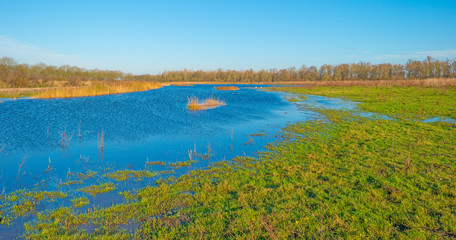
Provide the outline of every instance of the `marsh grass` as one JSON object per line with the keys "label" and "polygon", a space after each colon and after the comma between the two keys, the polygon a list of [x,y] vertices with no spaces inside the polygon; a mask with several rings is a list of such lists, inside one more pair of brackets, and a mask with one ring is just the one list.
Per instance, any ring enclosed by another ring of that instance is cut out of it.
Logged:
{"label": "marsh grass", "polygon": [[89,201],[87,197],[78,197],[80,198],[76,198],[71,200],[72,204],[73,209],[74,208],[77,208],[82,207],[89,204]]}
{"label": "marsh grass", "polygon": [[65,87],[49,89],[44,90],[37,93],[34,97],[39,98],[65,98],[80,97],[93,96],[115,94],[132,92],[143,91],[160,88],[161,85],[153,82],[137,81],[112,81],[108,82],[100,81],[95,81],[90,86],[76,87]]}
{"label": "marsh grass", "polygon": [[125,181],[135,177],[137,181],[143,180],[141,179],[143,178],[150,178],[154,177],[158,175],[158,173],[154,173],[149,171],[139,170],[118,170],[118,171],[110,173],[104,175],[104,177],[115,179],[117,181]]}
{"label": "marsh grass", "polygon": [[91,170],[86,171],[88,172],[81,173],[77,173],[76,175],[77,179],[84,180],[86,180],[95,176],[95,174],[96,174],[98,173]]}
{"label": "marsh grass", "polygon": [[106,193],[115,190],[115,185],[112,183],[106,183],[98,185],[93,185],[81,188],[77,191],[87,193],[93,196],[93,197],[101,193]]}
{"label": "marsh grass", "polygon": [[36,206],[45,201],[52,202],[58,199],[67,198],[67,193],[55,191],[41,191],[21,189],[10,193],[0,198],[0,217],[2,220],[0,221],[1,225],[8,224],[12,221],[21,217],[29,215],[36,211]]}
{"label": "marsh grass", "polygon": [[221,86],[214,88],[217,90],[230,91],[234,91],[239,90],[239,87],[233,86]]}
{"label": "marsh grass", "polygon": [[197,163],[199,161],[193,160],[190,159],[190,160],[182,162],[171,163],[167,164],[174,169],[179,169],[183,167],[190,167],[193,163]]}
{"label": "marsh grass", "polygon": [[145,164],[147,166],[153,165],[162,166],[166,166],[166,164],[162,161],[149,161],[148,158]]}
{"label": "marsh grass", "polygon": [[187,108],[192,111],[196,111],[210,109],[220,106],[222,106],[226,105],[225,102],[220,100],[221,99],[216,99],[211,97],[207,98],[204,100],[199,100],[199,99],[195,97],[190,97],[192,98],[188,98]]}

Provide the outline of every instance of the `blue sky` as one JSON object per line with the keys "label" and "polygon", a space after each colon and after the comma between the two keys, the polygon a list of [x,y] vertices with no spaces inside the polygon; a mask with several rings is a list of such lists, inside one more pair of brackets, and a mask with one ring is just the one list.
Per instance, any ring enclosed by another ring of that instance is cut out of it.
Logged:
{"label": "blue sky", "polygon": [[291,66],[333,64],[367,61],[374,63],[388,62],[405,63],[407,59],[423,59],[428,55],[438,58],[456,58],[456,1],[374,1],[303,1],[248,1],[187,1],[83,1],[42,1],[0,0],[0,57],[5,56],[11,57],[22,63],[34,64],[41,62],[51,65],[76,65],[81,67],[117,70],[138,74],[147,73],[155,74],[166,70],[197,69],[211,70],[218,69],[250,69],[286,68]]}

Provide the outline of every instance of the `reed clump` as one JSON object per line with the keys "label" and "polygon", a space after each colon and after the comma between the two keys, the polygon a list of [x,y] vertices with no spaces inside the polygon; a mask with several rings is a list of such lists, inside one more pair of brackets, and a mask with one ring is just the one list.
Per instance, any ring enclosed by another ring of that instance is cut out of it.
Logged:
{"label": "reed clump", "polygon": [[233,91],[239,90],[239,87],[233,86],[219,86],[221,87],[216,87],[216,90]]}
{"label": "reed clump", "polygon": [[55,98],[63,98],[82,97],[115,94],[133,92],[143,91],[160,88],[162,86],[154,82],[136,81],[110,81],[112,82],[97,81],[88,86],[78,87],[63,87],[59,88],[47,89],[41,91],[34,96],[36,98],[46,99]]}
{"label": "reed clump", "polygon": [[226,105],[224,101],[210,97],[204,100],[200,100],[196,97],[190,97],[192,98],[188,98],[187,108],[192,111],[194,111],[210,109],[220,106]]}

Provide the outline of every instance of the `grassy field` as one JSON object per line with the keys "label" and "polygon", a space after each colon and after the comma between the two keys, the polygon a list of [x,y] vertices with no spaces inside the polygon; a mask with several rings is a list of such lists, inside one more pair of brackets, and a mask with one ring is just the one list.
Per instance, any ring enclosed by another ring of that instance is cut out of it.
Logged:
{"label": "grassy field", "polygon": [[320,87],[305,87],[295,88],[291,87],[285,88],[272,88],[276,90],[285,91],[293,93],[304,94],[317,95],[342,98],[351,100],[359,103],[360,110],[378,113],[398,118],[417,119],[422,119],[434,117],[444,117],[456,119],[456,87],[411,87],[389,86],[370,87],[362,86],[339,86],[337,87],[324,86]]}
{"label": "grassy field", "polygon": [[[36,221],[26,224],[27,237],[31,239],[131,239],[326,239],[349,238],[372,239],[425,239],[456,238],[456,124],[443,122],[423,123],[419,119],[438,116],[453,117],[456,110],[454,89],[393,87],[343,87],[339,88],[315,87],[311,88],[282,88],[277,90],[308,94],[347,98],[360,102],[361,111],[368,111],[395,116],[394,120],[361,117],[349,111],[319,110],[324,119],[298,123],[287,126],[282,132],[283,140],[270,145],[257,157],[238,157],[232,160],[217,163],[206,169],[194,171],[177,179],[171,178],[158,181],[157,185],[122,194],[127,202],[106,208],[90,208],[87,212],[65,207],[39,214]],[[125,227],[134,223],[140,223],[135,232],[128,232]],[[87,224],[95,230],[89,233],[80,227]],[[79,200],[75,200],[75,206],[79,206]],[[112,189],[114,185],[106,184]]]}

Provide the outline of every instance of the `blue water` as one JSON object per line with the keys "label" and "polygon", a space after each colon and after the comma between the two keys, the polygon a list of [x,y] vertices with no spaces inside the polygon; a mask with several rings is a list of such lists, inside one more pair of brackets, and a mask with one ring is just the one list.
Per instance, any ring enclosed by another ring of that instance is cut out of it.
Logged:
{"label": "blue water", "polygon": [[[160,89],[142,92],[93,97],[49,100],[33,99],[9,101],[0,104],[0,148],[4,148],[0,155],[0,176],[0,185],[5,184],[6,192],[22,187],[34,185],[44,179],[51,181],[51,186],[66,179],[68,172],[82,172],[88,169],[141,169],[147,160],[154,161],[175,162],[188,160],[188,150],[195,150],[200,153],[210,153],[211,157],[210,161],[218,161],[232,158],[239,155],[250,155],[263,148],[265,143],[273,141],[275,133],[287,123],[305,119],[315,116],[311,111],[307,113],[300,111],[277,93],[265,92],[243,87],[238,91],[217,91],[212,85],[199,85],[191,87],[164,87]],[[186,109],[187,98],[192,96],[203,98],[210,97],[219,98],[226,102],[226,106],[195,112]],[[97,138],[102,131],[104,135],[103,155],[97,146]],[[63,132],[67,134],[68,147],[61,145]],[[266,136],[252,137],[245,135],[264,131]],[[51,173],[45,173],[49,166],[49,159],[51,159]],[[24,163],[18,175],[18,170],[23,158]],[[201,161],[196,167],[208,165]],[[246,144],[252,138],[252,142]],[[20,181],[16,181],[19,175]]]}

